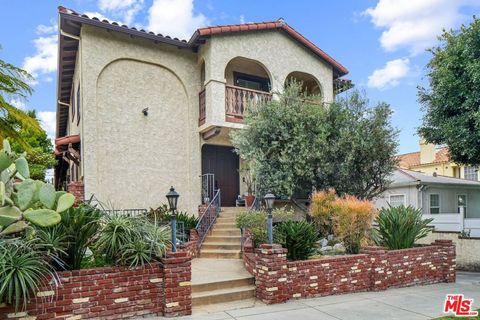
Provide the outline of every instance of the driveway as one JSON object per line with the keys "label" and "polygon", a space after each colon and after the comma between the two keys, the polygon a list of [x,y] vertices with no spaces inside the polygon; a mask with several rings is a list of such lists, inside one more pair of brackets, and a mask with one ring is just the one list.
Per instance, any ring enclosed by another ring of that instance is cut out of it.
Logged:
{"label": "driveway", "polygon": [[200,319],[219,320],[228,319],[251,320],[281,320],[286,319],[309,320],[318,320],[353,319],[357,320],[388,319],[408,320],[423,319],[430,319],[442,316],[444,299],[447,293],[462,293],[468,298],[474,298],[475,309],[480,308],[480,273],[457,272],[457,282],[452,284],[438,284],[394,289],[378,292],[369,292],[296,300],[282,304],[269,306],[256,302],[250,307],[242,307],[240,302],[236,309],[234,303],[227,304],[225,310],[230,308],[234,310],[220,311],[206,314],[206,310],[194,310],[194,315],[177,319]]}

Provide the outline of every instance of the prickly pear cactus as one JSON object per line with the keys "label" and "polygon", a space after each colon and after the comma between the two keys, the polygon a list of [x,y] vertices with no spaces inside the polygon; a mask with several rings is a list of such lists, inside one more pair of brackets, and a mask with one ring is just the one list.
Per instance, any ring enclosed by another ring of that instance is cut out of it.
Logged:
{"label": "prickly pear cactus", "polygon": [[8,141],[4,139],[3,147],[0,151],[0,236],[22,232],[32,224],[37,226],[46,227],[54,225],[60,222],[61,218],[60,213],[70,208],[74,203],[75,198],[72,194],[61,191],[55,191],[53,185],[36,180],[29,179],[29,166],[24,154],[19,155],[11,151]]}

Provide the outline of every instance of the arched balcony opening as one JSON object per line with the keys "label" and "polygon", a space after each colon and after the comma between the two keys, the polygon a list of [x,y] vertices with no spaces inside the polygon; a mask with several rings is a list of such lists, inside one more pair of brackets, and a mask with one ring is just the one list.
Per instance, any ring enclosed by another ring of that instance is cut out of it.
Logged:
{"label": "arched balcony opening", "polygon": [[271,78],[267,69],[260,63],[254,60],[240,57],[237,57],[229,61],[225,69],[226,90],[225,95],[225,101],[226,121],[233,122],[243,122],[243,117],[248,108],[258,107],[271,100]]}
{"label": "arched balcony opening", "polygon": [[296,81],[301,83],[302,87],[302,92],[309,96],[314,96],[316,100],[322,100],[322,91],[321,86],[318,80],[312,75],[304,72],[294,71],[289,74],[286,78],[285,82],[285,86],[292,81]]}

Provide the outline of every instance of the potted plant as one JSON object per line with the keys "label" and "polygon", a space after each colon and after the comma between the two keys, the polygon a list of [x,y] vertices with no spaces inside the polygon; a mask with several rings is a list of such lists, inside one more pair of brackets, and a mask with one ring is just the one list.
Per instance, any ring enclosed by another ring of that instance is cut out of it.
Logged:
{"label": "potted plant", "polygon": [[251,207],[255,199],[254,190],[255,182],[255,178],[252,170],[248,162],[244,162],[241,166],[240,173],[242,177],[242,180],[245,184],[247,188],[247,193],[245,196],[246,207]]}

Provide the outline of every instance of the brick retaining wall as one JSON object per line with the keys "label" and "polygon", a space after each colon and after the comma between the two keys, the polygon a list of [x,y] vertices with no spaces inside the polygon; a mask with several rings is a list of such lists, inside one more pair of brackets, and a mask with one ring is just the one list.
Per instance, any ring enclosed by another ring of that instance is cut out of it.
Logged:
{"label": "brick retaining wall", "polygon": [[179,246],[179,251],[184,251],[188,253],[190,257],[194,258],[194,257],[198,256],[198,239],[199,239],[197,230],[195,229],[191,229],[190,232],[190,237],[188,242],[184,243]]}
{"label": "brick retaining wall", "polygon": [[257,297],[267,304],[280,303],[293,298],[321,296],[344,293],[384,290],[391,287],[396,287],[443,282],[455,282],[455,246],[449,240],[437,241],[430,245],[408,249],[390,251],[377,247],[366,247],[359,255],[335,256],[321,259],[298,261],[287,261],[286,255],[287,250],[278,245],[262,245],[256,249],[254,254],[248,252],[243,255],[244,263],[248,270],[255,276],[256,292]]}
{"label": "brick retaining wall", "polygon": [[29,303],[26,311],[15,315],[12,307],[0,306],[0,319],[25,318],[30,320],[55,319],[66,319],[70,320],[99,318],[104,319],[114,319],[140,316],[145,315],[163,315],[168,317],[191,314],[191,255],[185,251],[175,253],[168,253],[166,257],[155,263],[134,269],[130,269],[122,267],[108,267],[71,271],[59,272],[61,284],[58,288],[48,285],[41,287],[35,298]]}
{"label": "brick retaining wall", "polygon": [[73,194],[74,195],[77,202],[80,202],[85,200],[84,193],[84,183],[81,181],[73,181],[75,182],[70,182],[67,187],[67,191]]}

